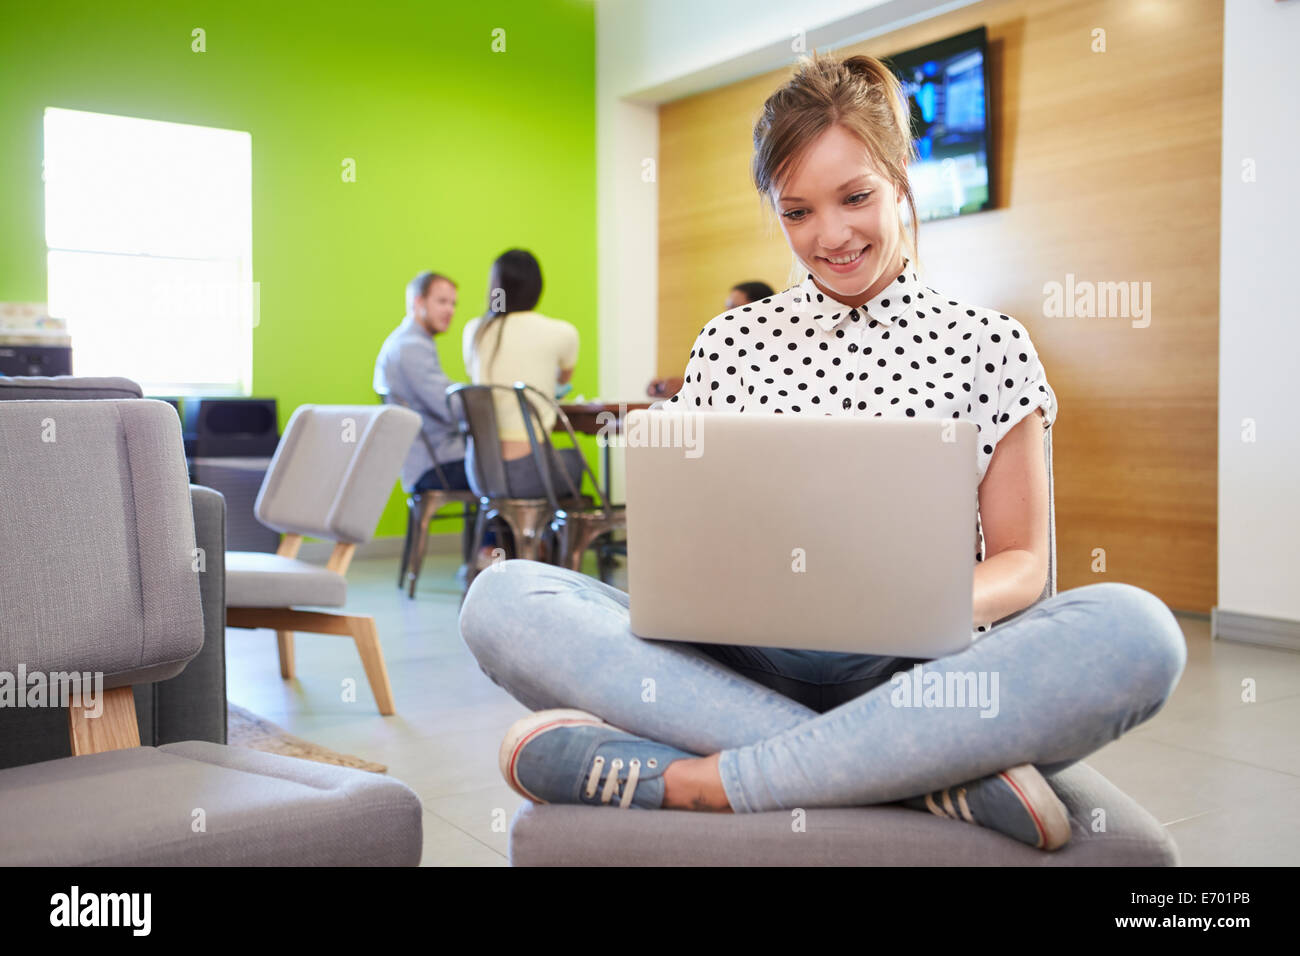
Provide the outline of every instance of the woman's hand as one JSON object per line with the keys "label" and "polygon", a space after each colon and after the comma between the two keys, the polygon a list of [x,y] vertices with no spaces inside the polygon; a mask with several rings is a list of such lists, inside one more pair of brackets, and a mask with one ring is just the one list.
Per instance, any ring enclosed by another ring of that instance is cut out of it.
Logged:
{"label": "woman's hand", "polygon": [[673,378],[662,378],[653,380],[647,388],[647,396],[654,398],[661,398],[670,397],[678,393],[684,384],[684,380],[678,376]]}

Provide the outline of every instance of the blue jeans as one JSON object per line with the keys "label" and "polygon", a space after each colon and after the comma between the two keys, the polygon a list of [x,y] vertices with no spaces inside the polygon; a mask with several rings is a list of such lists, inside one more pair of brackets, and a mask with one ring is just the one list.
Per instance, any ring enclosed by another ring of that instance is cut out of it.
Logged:
{"label": "blue jeans", "polygon": [[[466,463],[464,459],[441,463],[442,470],[447,479],[449,490],[471,490],[466,470]],[[443,484],[439,477],[436,469],[430,467],[420,478],[412,491],[419,492],[434,490],[443,490]]]}
{"label": "blue jeans", "polygon": [[[1186,664],[1186,646],[1176,618],[1158,597],[1131,585],[1107,581],[1059,593],[987,632],[967,650],[915,666],[918,660],[870,655],[700,645],[640,639],[629,631],[628,594],[592,578],[547,564],[515,558],[477,576],[463,600],[460,632],[487,676],[533,710],[570,706],[591,712],[619,728],[701,756],[720,752],[719,771],[730,806],[735,812],[891,803],[1030,763],[1050,777],[1155,715],[1171,694]],[[978,674],[995,693],[996,707],[965,706],[908,705],[903,690],[931,674]]]}
{"label": "blue jeans", "polygon": [[[519,498],[544,498],[546,494],[544,482],[532,454],[505,461],[505,476],[510,495]],[[558,498],[568,498],[570,493],[559,469],[566,471],[580,493],[585,469],[581,451],[572,447],[555,449],[552,478],[554,492]],[[467,452],[466,463],[467,471],[472,476],[475,472],[473,448]],[[474,478],[470,477],[470,487],[476,491]]]}

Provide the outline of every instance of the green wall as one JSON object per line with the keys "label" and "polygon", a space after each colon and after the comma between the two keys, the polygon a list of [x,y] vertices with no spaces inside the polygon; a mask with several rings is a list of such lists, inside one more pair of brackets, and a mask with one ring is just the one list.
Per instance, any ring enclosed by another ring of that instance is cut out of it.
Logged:
{"label": "green wall", "polygon": [[[530,248],[542,263],[546,287],[538,309],[576,324],[583,341],[573,392],[596,395],[594,11],[591,0],[514,0],[490,3],[382,2],[86,2],[6,0],[0,37],[0,301],[47,300],[41,170],[43,110],[53,106],[248,131],[252,138],[254,279],[260,283],[260,324],[254,333],[254,395],[278,399],[281,424],[302,403],[372,403],[372,364],[381,342],[402,317],[405,281],[425,267],[450,275],[459,283],[459,306],[453,327],[437,340],[444,367],[453,379],[465,380],[459,333],[485,306],[489,262],[512,245]],[[377,530],[380,536],[404,533],[403,501],[396,489]],[[206,30],[206,53],[191,52],[191,30]],[[356,183],[342,181],[343,158],[356,160]],[[505,52],[493,52],[493,29],[505,30]]]}

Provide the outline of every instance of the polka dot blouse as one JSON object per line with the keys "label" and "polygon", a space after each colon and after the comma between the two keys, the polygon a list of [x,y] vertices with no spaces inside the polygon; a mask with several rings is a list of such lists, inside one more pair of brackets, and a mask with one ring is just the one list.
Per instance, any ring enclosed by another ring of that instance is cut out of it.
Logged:
{"label": "polka dot blouse", "polygon": [[[967,419],[976,423],[978,481],[982,481],[998,441],[1027,415],[1042,407],[1045,428],[1055,420],[1056,398],[1024,326],[1008,315],[954,301],[924,285],[905,259],[903,272],[869,303],[852,308],[819,291],[809,273],[801,283],[775,295],[715,316],[701,331],[691,351],[680,392],[654,407],[784,414]],[[984,559],[984,539],[977,515],[977,560]]]}

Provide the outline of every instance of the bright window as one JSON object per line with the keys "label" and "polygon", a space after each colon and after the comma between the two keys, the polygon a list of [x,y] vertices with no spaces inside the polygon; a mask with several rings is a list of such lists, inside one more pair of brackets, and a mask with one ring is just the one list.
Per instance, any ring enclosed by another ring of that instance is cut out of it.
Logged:
{"label": "bright window", "polygon": [[45,184],[49,314],[66,319],[72,339],[74,374],[88,376],[115,375],[135,379],[148,394],[247,394],[251,391],[252,333],[258,305],[251,260],[251,135],[244,132],[61,109],[45,110]]}

